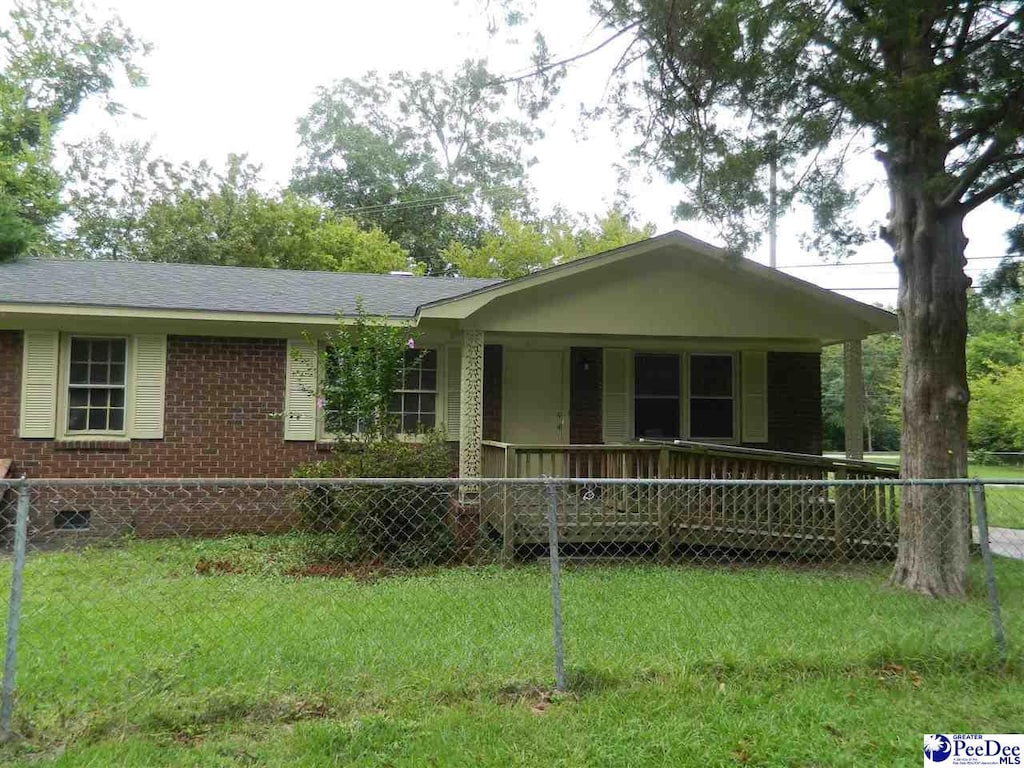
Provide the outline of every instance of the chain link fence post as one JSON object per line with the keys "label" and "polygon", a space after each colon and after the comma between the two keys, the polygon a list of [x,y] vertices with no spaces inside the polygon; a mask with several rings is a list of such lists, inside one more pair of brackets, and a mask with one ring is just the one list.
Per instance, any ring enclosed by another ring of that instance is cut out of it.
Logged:
{"label": "chain link fence post", "polygon": [[978,481],[972,485],[975,513],[977,520],[980,550],[982,555],[994,637],[998,658],[1001,664],[1005,664],[1008,659],[1004,625],[1002,621],[989,537],[985,489],[984,483]]}
{"label": "chain link fence post", "polygon": [[0,743],[8,741],[13,737],[12,725],[18,632],[20,623],[24,565],[27,545],[27,527],[30,499],[30,489],[23,478],[17,486],[17,496],[13,561],[6,631],[6,636],[2,688],[0,695]]}
{"label": "chain link fence post", "polygon": [[555,691],[564,692],[565,688],[563,632],[562,623],[560,581],[560,567],[557,512],[558,506],[557,484],[549,478],[545,485],[549,542],[549,553],[553,615],[553,632],[555,663]]}

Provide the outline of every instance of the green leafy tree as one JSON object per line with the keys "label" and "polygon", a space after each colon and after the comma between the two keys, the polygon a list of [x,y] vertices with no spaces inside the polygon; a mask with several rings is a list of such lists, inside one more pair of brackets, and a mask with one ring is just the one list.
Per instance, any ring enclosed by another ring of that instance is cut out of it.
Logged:
{"label": "green leafy tree", "polygon": [[[868,452],[899,450],[900,426],[900,399],[901,342],[897,334],[881,334],[867,338],[863,344],[863,360],[865,442]],[[837,451],[845,446],[845,414],[844,359],[842,345],[834,345],[824,349],[822,355],[822,403],[826,446]]]}
{"label": "green leafy tree", "polygon": [[508,95],[482,62],[467,61],[453,77],[426,72],[416,76],[400,71],[384,77],[372,71],[360,80],[344,79],[320,91],[308,114],[298,122],[303,155],[293,172],[292,189],[332,208],[337,214],[356,218],[363,226],[378,226],[434,274],[449,270],[440,254],[451,242],[475,243],[485,227],[504,211],[524,212],[528,207],[526,171],[530,162],[526,149],[540,133],[525,122],[504,115]]}
{"label": "green leafy tree", "polygon": [[105,258],[330,271],[374,272],[419,269],[396,243],[378,228],[361,228],[355,220],[338,218],[330,210],[290,193],[265,192],[258,166],[248,163],[244,156],[230,156],[223,171],[216,171],[207,163],[176,165],[153,155],[149,146],[135,143],[120,146],[104,136],[73,148],[66,192],[69,234],[59,243],[58,251],[78,258]]}
{"label": "green leafy tree", "polygon": [[523,276],[539,269],[609,250],[650,237],[654,231],[653,225],[635,226],[631,223],[629,215],[616,208],[599,218],[576,221],[562,211],[547,219],[525,221],[506,214],[499,217],[497,228],[483,233],[478,246],[454,243],[443,252],[444,258],[458,274],[468,277],[491,277],[508,279]]}
{"label": "green leafy tree", "polygon": [[320,369],[324,372],[319,388],[325,430],[342,440],[363,443],[390,439],[395,436],[398,426],[390,410],[392,394],[401,388],[406,366],[415,348],[415,332],[407,324],[394,324],[386,318],[369,317],[360,303],[354,321],[344,321],[326,338],[321,357]]}
{"label": "green leafy tree", "polygon": [[[819,241],[846,250],[864,239],[847,214],[859,195],[843,174],[858,145],[873,144],[890,192],[890,218],[879,234],[892,247],[900,278],[899,305],[903,351],[903,400],[902,471],[905,477],[963,477],[967,459],[966,295],[964,217],[991,199],[1015,205],[1024,194],[1024,5],[1001,0],[795,1],[595,0],[592,6],[609,33],[606,44],[621,40],[626,49],[616,70],[622,75],[613,105],[624,120],[636,119],[644,140],[636,152],[684,186],[680,213],[719,221],[731,244],[741,248],[755,242],[768,205],[766,178],[773,163],[782,169],[781,204],[800,199],[813,209]],[[931,595],[961,595],[966,589],[969,529],[965,494],[934,486],[914,486],[902,493],[899,551],[892,578],[894,584]],[[545,75],[565,64],[548,56],[537,69]]]}
{"label": "green leafy tree", "polygon": [[1013,366],[995,367],[971,381],[972,398],[970,407],[969,436],[972,449],[994,452],[1018,452],[1024,450],[1024,365],[1018,364]]}
{"label": "green leafy tree", "polygon": [[18,0],[1,28],[0,79],[0,259],[12,258],[30,250],[45,238],[47,227],[58,217],[60,180],[53,168],[53,137],[64,121],[91,97],[101,98],[108,112],[119,112],[121,107],[109,97],[118,77],[123,77],[133,86],[145,82],[135,60],[147,52],[147,46],[136,38],[117,18],[97,21],[72,0]]}

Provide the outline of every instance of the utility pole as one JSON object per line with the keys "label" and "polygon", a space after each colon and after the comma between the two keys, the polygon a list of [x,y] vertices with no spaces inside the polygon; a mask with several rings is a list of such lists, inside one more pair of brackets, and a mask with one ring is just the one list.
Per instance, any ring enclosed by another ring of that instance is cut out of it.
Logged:
{"label": "utility pole", "polygon": [[770,175],[769,196],[769,264],[771,268],[777,268],[777,224],[778,214],[777,191],[777,135],[775,131],[771,131],[768,135],[769,147],[769,171]]}

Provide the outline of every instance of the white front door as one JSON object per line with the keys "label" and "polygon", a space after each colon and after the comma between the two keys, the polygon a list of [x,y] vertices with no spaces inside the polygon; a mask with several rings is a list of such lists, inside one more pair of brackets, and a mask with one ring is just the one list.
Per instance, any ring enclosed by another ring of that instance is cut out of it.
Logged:
{"label": "white front door", "polygon": [[568,417],[565,400],[565,352],[561,350],[528,350],[505,347],[503,355],[502,438],[504,442],[525,444],[566,444]]}

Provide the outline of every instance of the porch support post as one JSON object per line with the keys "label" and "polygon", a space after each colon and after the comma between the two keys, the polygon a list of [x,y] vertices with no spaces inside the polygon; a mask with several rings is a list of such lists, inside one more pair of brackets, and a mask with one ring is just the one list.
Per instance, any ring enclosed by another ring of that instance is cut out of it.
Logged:
{"label": "porch support post", "polygon": [[844,342],[844,394],[845,428],[845,454],[848,459],[862,460],[864,455],[864,425],[865,395],[863,377],[863,357],[861,340]]}
{"label": "porch support post", "polygon": [[483,424],[483,381],[484,331],[467,329],[463,332],[463,342],[461,358],[460,427],[459,472],[461,478],[477,478],[481,476],[481,447]]}

